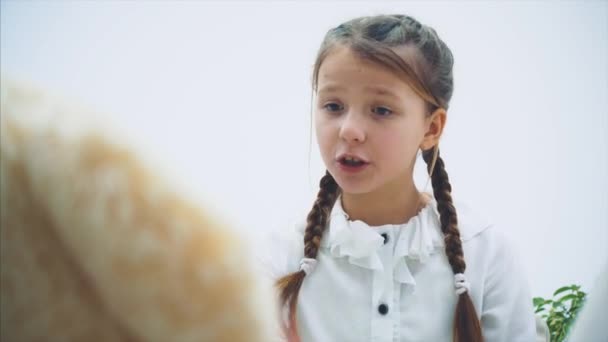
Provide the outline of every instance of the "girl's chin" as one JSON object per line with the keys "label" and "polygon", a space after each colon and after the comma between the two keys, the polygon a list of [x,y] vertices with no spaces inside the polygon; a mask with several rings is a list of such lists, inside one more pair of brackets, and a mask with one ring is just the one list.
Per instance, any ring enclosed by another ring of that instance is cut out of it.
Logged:
{"label": "girl's chin", "polygon": [[343,180],[339,179],[340,178],[335,178],[337,183],[339,186],[342,194],[356,195],[369,193],[369,192],[373,191],[373,187],[366,183]]}

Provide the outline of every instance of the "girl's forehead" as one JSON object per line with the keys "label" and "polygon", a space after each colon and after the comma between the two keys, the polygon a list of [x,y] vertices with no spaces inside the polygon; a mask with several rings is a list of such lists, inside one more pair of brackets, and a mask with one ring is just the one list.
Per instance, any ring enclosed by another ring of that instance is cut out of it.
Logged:
{"label": "girl's forehead", "polygon": [[416,94],[409,84],[394,71],[378,63],[364,59],[351,49],[347,47],[339,47],[328,54],[320,65],[318,77],[317,88],[319,93],[341,90],[358,89],[369,90],[382,93],[382,89],[387,90],[401,97],[416,96]]}

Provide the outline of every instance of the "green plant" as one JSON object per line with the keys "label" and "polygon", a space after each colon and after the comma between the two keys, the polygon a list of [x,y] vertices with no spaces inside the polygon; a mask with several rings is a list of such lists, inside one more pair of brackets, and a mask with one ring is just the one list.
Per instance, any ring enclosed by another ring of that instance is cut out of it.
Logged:
{"label": "green plant", "polygon": [[535,313],[539,314],[546,322],[549,328],[551,342],[560,342],[564,340],[568,334],[569,330],[576,319],[577,315],[584,304],[586,297],[586,293],[580,290],[580,286],[576,285],[572,285],[559,288],[554,293],[552,299],[545,299],[541,297],[537,297],[533,298],[533,304],[535,308]]}

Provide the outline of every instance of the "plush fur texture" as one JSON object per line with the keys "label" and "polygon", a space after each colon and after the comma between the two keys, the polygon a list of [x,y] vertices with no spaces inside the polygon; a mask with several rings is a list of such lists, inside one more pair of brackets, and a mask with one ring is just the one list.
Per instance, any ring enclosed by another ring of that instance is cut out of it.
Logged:
{"label": "plush fur texture", "polygon": [[103,117],[89,110],[59,101],[38,90],[3,80],[1,88],[0,196],[1,210],[0,237],[0,340],[9,342],[38,341],[269,341],[275,315],[270,294],[258,279],[250,262],[249,251],[235,232],[184,196],[142,162],[135,151],[102,125]]}

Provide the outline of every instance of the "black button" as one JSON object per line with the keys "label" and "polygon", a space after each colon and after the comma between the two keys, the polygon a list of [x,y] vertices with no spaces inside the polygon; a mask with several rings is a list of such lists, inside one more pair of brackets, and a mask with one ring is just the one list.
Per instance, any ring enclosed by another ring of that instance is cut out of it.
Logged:
{"label": "black button", "polygon": [[389,238],[387,234],[386,233],[382,233],[381,235],[384,239],[384,244],[387,244],[389,240]]}
{"label": "black button", "polygon": [[380,304],[378,308],[379,313],[383,315],[385,315],[387,314],[389,309],[387,305],[385,304]]}

